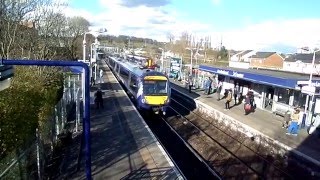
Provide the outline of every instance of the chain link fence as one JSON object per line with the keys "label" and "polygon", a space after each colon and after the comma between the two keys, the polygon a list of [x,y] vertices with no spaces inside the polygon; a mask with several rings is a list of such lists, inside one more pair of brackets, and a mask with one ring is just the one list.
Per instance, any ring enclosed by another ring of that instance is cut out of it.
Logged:
{"label": "chain link fence", "polygon": [[77,132],[81,130],[80,115],[80,104],[82,91],[81,90],[81,80],[80,75],[66,74],[64,84],[64,89],[63,96],[53,109],[52,114],[47,121],[40,123],[39,127],[33,137],[30,137],[28,141],[23,146],[18,148],[4,157],[0,159],[0,179],[46,179],[51,176],[50,172],[54,169],[59,167],[63,158],[64,144],[70,142],[73,132]]}

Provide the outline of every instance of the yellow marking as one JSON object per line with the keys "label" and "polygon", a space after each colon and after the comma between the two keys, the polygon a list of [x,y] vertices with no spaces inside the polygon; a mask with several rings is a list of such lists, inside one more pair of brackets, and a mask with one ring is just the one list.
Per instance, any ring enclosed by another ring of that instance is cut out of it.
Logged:
{"label": "yellow marking", "polygon": [[166,80],[168,79],[164,76],[147,76],[143,79],[146,80]]}
{"label": "yellow marking", "polygon": [[161,105],[165,104],[165,103],[168,98],[168,96],[146,96],[144,97],[145,99],[147,104],[152,105]]}

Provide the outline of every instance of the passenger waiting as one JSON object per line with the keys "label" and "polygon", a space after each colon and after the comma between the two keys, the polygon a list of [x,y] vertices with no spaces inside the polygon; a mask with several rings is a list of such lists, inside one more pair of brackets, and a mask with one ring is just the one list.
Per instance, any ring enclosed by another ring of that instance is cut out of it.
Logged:
{"label": "passenger waiting", "polygon": [[291,120],[290,124],[288,128],[288,132],[285,134],[291,135],[295,135],[295,137],[298,133],[298,128],[300,117],[299,118],[300,114],[300,109],[298,108],[293,109],[295,110],[293,114],[291,116]]}
{"label": "passenger waiting", "polygon": [[209,77],[205,82],[205,94],[209,95],[211,91],[212,83],[212,79]]}
{"label": "passenger waiting", "polygon": [[291,114],[289,110],[284,114],[284,121],[282,125],[282,128],[288,128],[290,122],[290,118]]}
{"label": "passenger waiting", "polygon": [[227,92],[226,96],[225,109],[231,110],[230,109],[230,103],[232,100],[232,90],[231,89],[226,91]]}

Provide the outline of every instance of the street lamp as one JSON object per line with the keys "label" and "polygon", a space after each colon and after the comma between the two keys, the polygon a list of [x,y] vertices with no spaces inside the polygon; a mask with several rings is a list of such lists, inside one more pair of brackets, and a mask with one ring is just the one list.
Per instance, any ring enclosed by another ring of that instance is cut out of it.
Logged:
{"label": "street lamp", "polygon": [[161,72],[163,72],[163,71],[164,67],[163,69],[164,63],[164,49],[163,48],[159,48],[161,51]]}
{"label": "street lamp", "polygon": [[192,55],[193,57],[193,52],[192,48],[185,48],[189,50],[190,50],[190,66],[191,76],[192,74],[193,63],[192,60],[193,62]]}
{"label": "street lamp", "polygon": [[[107,29],[105,28],[100,28],[99,30],[95,31],[89,31],[84,33],[83,46],[83,60],[85,63],[86,59],[86,35],[88,34],[92,34],[95,38],[95,43],[97,43],[97,37],[101,34],[107,32]],[[91,59],[89,60],[90,62],[89,67],[90,65],[90,69],[92,72],[91,65],[92,67],[92,62],[91,62],[92,60]],[[90,78],[92,77],[92,73],[90,73]],[[92,50],[91,48],[91,52],[92,54]],[[91,53],[91,57],[92,59],[92,55]],[[91,47],[92,49],[92,46]]]}
{"label": "street lamp", "polygon": [[[314,100],[315,92],[312,92],[311,104],[309,104],[309,96],[311,95],[307,95],[305,107],[305,112],[308,112],[308,118],[310,118],[310,112],[311,114],[313,104],[312,104]],[[309,78],[308,85],[310,87],[312,87],[312,82],[313,74],[315,63],[316,52],[319,52],[320,50],[315,50],[313,53],[312,67]],[[309,111],[306,110],[309,109]],[[312,116],[311,117],[312,119]]]}

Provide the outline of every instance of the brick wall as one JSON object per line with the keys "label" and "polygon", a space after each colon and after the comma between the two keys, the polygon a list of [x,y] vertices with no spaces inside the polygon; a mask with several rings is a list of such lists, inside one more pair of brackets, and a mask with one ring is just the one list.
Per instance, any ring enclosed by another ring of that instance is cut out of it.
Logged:
{"label": "brick wall", "polygon": [[283,67],[283,62],[284,60],[276,53],[266,58],[251,58],[250,67],[271,68],[282,69]]}

